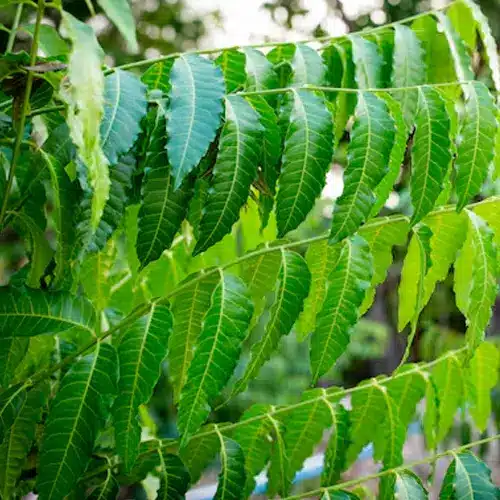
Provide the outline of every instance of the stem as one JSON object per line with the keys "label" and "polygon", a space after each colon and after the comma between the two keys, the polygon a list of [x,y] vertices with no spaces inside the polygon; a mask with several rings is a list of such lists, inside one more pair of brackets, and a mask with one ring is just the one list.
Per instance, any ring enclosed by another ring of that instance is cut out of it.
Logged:
{"label": "stem", "polygon": [[471,448],[482,444],[500,439],[500,433],[486,438],[471,442],[453,449],[448,450],[428,456],[423,459],[418,460],[389,469],[340,483],[333,486],[324,487],[297,495],[287,497],[283,500],[298,500],[304,498],[311,498],[317,495],[318,496],[325,492],[338,490],[347,488],[369,480],[376,479],[405,470],[406,469],[431,462],[450,455],[455,455]]}
{"label": "stem", "polygon": [[[34,75],[32,71],[28,71],[27,79],[22,107],[15,140],[11,164],[5,190],[3,203],[0,212],[0,226],[2,225],[5,215],[7,209],[9,196],[12,186],[23,140],[24,131],[26,120],[28,114],[29,102],[33,83]],[[30,67],[36,65],[36,60],[38,49],[38,41],[41,23],[43,18],[45,6],[45,0],[39,0],[32,45],[31,48]]]}
{"label": "stem", "polygon": [[7,53],[12,51],[17,33],[18,28],[22,14],[23,8],[23,3],[18,3],[13,23],[8,40],[6,48]]}

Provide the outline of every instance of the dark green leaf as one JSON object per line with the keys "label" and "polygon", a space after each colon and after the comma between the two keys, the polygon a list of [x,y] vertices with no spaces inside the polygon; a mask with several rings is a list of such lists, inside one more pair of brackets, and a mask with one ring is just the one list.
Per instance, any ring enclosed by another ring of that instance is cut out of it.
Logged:
{"label": "dark green leaf", "polygon": [[222,435],[218,432],[219,435],[220,445],[221,471],[218,478],[218,485],[214,500],[238,500],[243,498],[242,491],[242,487],[246,482],[245,459],[243,452],[240,446],[237,442]]}
{"label": "dark green leaf", "polygon": [[174,61],[174,59],[167,59],[167,60],[156,63],[149,67],[143,74],[141,78],[142,82],[152,91],[157,90],[161,91],[162,95],[166,95],[171,91],[170,74]]}
{"label": "dark green leaf", "polygon": [[27,392],[24,384],[17,384],[4,391],[0,395],[0,443],[2,443],[9,430],[13,424],[20,410],[23,406],[25,401]]}
{"label": "dark green leaf", "polygon": [[221,68],[226,85],[226,92],[231,93],[238,89],[242,89],[245,85],[247,77],[245,72],[246,58],[245,54],[235,49],[228,49],[230,50],[225,50],[219,55],[215,61],[215,64]]}
{"label": "dark green leaf", "polygon": [[323,85],[325,82],[325,74],[326,70],[321,57],[314,49],[304,44],[297,44],[291,62],[291,66],[293,71],[291,81],[292,86],[300,87],[307,84],[314,85]]}
{"label": "dark green leaf", "polygon": [[158,452],[160,459],[160,487],[157,494],[157,499],[172,500],[183,500],[190,483],[190,478],[189,474],[181,460],[178,456],[161,451]]}
{"label": "dark green leaf", "polygon": [[269,89],[278,87],[278,80],[272,64],[269,61],[261,52],[255,49],[247,47],[244,51],[246,58],[246,68],[247,80],[245,90],[250,91]]}

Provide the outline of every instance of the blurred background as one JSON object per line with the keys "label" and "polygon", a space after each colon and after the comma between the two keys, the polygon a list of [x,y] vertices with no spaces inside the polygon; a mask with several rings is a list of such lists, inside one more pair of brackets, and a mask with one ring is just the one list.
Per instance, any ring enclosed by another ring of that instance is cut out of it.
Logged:
{"label": "blurred background", "polygon": [[[447,4],[446,0],[143,0],[131,1],[138,30],[139,53],[129,53],[121,36],[94,4],[95,15],[91,15],[89,0],[64,0],[64,9],[93,26],[107,55],[106,64],[115,65],[191,49],[235,46],[270,41],[294,41],[327,35],[335,36],[394,21]],[[384,284],[379,287],[373,307],[355,329],[350,347],[332,372],[322,379],[321,384],[351,386],[368,377],[390,372],[396,367],[403,352],[405,335],[397,334],[397,289],[405,248],[396,248],[393,265]],[[280,350],[264,368],[246,392],[213,414],[214,421],[237,420],[245,409],[254,403],[281,404],[296,401],[309,384],[308,342],[303,340],[299,332],[295,332],[283,339]],[[413,361],[433,359],[441,353],[460,344],[465,330],[464,320],[454,304],[452,282],[450,278],[439,286],[422,315],[412,357]],[[342,191],[342,166],[344,162],[344,148],[341,144],[328,179],[328,183],[313,213],[295,235],[300,238],[324,232],[328,228],[332,202]],[[168,365],[152,400],[150,412],[143,412],[143,420],[147,428],[163,437],[176,437],[175,414],[171,388],[168,381]],[[22,266],[25,258],[23,247],[14,232],[6,231],[0,235],[0,279],[3,283]],[[496,39],[500,42],[500,0],[478,0],[480,6],[489,19]],[[402,178],[384,210],[386,214],[408,211],[408,197]],[[409,460],[418,459],[425,450],[418,429],[410,439],[406,455]],[[459,419],[449,438],[459,442],[469,440],[471,431],[467,419]],[[131,486],[123,498],[147,498],[148,482],[143,485]],[[0,23],[11,26],[15,13],[15,7],[5,7],[0,11]],[[487,334],[495,341],[500,328],[500,309],[498,307]],[[170,280],[171,266],[160,263],[155,267],[156,278]],[[365,474],[374,468],[369,459],[348,474],[354,475]],[[201,488],[216,480],[217,466],[214,462],[214,472],[202,478]],[[57,10],[49,10],[46,22],[58,25],[59,21]],[[500,424],[500,390],[494,404],[496,425]],[[28,34],[20,33],[16,49],[20,50],[29,42]],[[198,489],[190,498],[210,498],[209,490]],[[296,487],[311,489],[317,479],[310,478]],[[491,183],[485,187],[485,195],[497,191],[499,187]],[[0,30],[0,47],[5,48],[6,34]],[[252,336],[259,336],[263,325],[256,324]],[[498,467],[499,459],[498,455],[489,461]],[[248,218],[257,217],[255,210],[250,209]],[[485,456],[490,450],[486,447],[479,452]],[[259,225],[250,222],[250,232]],[[368,490],[359,493],[372,498]],[[236,230],[245,233],[245,226]],[[28,16],[23,22],[33,22]]]}

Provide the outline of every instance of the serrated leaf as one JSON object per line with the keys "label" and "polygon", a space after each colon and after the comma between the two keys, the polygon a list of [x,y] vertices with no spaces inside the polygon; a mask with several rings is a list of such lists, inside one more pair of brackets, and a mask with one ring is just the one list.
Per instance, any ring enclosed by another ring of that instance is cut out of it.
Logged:
{"label": "serrated leaf", "polygon": [[395,474],[394,496],[399,500],[425,500],[428,498],[428,494],[422,484],[421,480],[412,471],[404,470]]}
{"label": "serrated leaf", "polygon": [[395,402],[389,393],[386,387],[380,386],[385,402],[385,410],[383,419],[385,442],[383,460],[384,469],[390,469],[401,465],[403,461],[403,449],[405,441],[407,427],[400,417],[399,406],[402,402]]}
{"label": "serrated leaf", "polygon": [[21,408],[23,407],[27,394],[26,388],[24,384],[18,384],[7,389],[0,394],[0,443],[4,442],[4,439],[14,422]]}
{"label": "serrated leaf", "polygon": [[141,77],[141,81],[147,86],[150,91],[158,90],[161,91],[162,95],[166,95],[171,90],[170,75],[171,70],[175,60],[172,58],[153,64],[145,71]]}
{"label": "serrated leaf", "polygon": [[153,304],[149,314],[139,319],[124,332],[118,347],[118,354],[120,370],[120,377],[118,387],[120,397],[116,399],[113,411],[117,452],[124,463],[125,471],[130,471],[138,455],[141,435],[141,428],[138,421],[139,406],[148,403],[160,375],[161,364],[167,353],[168,340],[172,327],[172,316],[167,306]]}
{"label": "serrated leaf", "polygon": [[390,114],[394,121],[395,131],[394,141],[389,160],[388,171],[374,190],[376,200],[371,210],[369,217],[373,217],[377,215],[384,206],[393,190],[393,187],[400,173],[406,151],[406,147],[409,134],[409,129],[405,122],[401,106],[398,103],[390,94],[383,94],[379,96],[386,102]]}
{"label": "serrated leaf", "polygon": [[175,60],[170,74],[170,78],[172,87],[169,93],[169,106],[167,126],[167,149],[174,179],[174,185],[175,189],[179,188],[185,178],[198,164],[207,151],[216,134],[219,127],[223,108],[222,101],[225,91],[224,82],[221,70],[210,61],[200,56],[193,54],[184,54]]}
{"label": "serrated leaf", "polygon": [[192,359],[196,342],[202,329],[204,315],[210,306],[210,300],[213,292],[218,282],[218,275],[210,274],[189,285],[189,281],[198,276],[188,276],[185,281],[187,287],[183,288],[182,282],[172,305],[172,312],[174,320],[172,333],[170,337],[168,353],[169,367],[174,393],[174,399],[178,401],[180,392],[186,381],[188,369]]}
{"label": "serrated leaf", "polygon": [[412,222],[413,226],[432,210],[441,191],[443,182],[451,160],[450,144],[450,120],[446,109],[445,102],[437,90],[430,87],[420,87],[418,91],[418,107],[415,122],[416,131],[413,138],[412,157],[412,173],[410,182],[411,198],[413,209]]}
{"label": "serrated leaf", "polygon": [[455,278],[454,287],[457,306],[467,319],[466,340],[472,351],[478,346],[483,339],[492,314],[491,308],[495,302],[498,288],[497,283],[497,251],[493,239],[493,235],[482,219],[473,212],[467,211],[468,219],[468,231],[466,240],[455,263]]}
{"label": "serrated leaf", "polygon": [[293,90],[293,107],[285,140],[277,202],[276,214],[279,238],[300,225],[313,207],[316,199],[320,194],[326,180],[326,173],[332,159],[333,150],[332,145],[332,118],[323,98],[309,91]]}
{"label": "serrated leaf", "polygon": [[320,56],[317,51],[306,45],[300,43],[295,46],[293,58],[291,61],[291,66],[293,70],[291,81],[292,86],[296,86],[299,87],[307,84],[314,85],[323,85],[325,81],[325,71],[326,69]]}
{"label": "serrated leaf", "polygon": [[353,238],[346,240],[338,260],[328,279],[326,295],[321,309],[316,318],[316,328],[312,335],[310,343],[310,359],[313,384],[331,368],[348,346],[350,339],[350,331],[359,318],[359,310],[369,286],[373,271],[372,258],[367,244],[359,235]]}
{"label": "serrated leaf", "polygon": [[257,174],[257,166],[260,154],[259,148],[262,128],[260,124],[258,114],[242,96],[227,96],[225,102],[226,113],[224,125],[219,144],[219,150],[213,172],[213,179],[200,224],[198,240],[192,255],[200,254],[219,241],[230,232],[233,225],[238,219],[239,212],[249,196],[250,187]]}
{"label": "serrated leaf", "polygon": [[467,86],[464,89],[467,99],[460,129],[460,142],[458,146],[455,167],[457,171],[455,185],[458,198],[457,205],[457,210],[462,210],[468,202],[480,193],[483,184],[488,174],[488,170],[494,158],[495,138],[498,125],[495,110],[495,101],[485,85],[479,81]]}
{"label": "serrated leaf", "polygon": [[229,274],[221,274],[220,281],[212,296],[210,307],[206,314],[195,353],[188,371],[187,382],[181,392],[179,407],[178,426],[180,431],[183,435],[183,445],[188,437],[197,430],[209,414],[209,406],[219,394],[231,377],[239,357],[242,342],[246,334],[253,311],[253,306],[250,300],[245,286],[240,279]]}
{"label": "serrated leaf", "polygon": [[491,471],[485,463],[481,461],[469,452],[465,452],[458,454],[453,454],[454,459],[447,470],[439,496],[439,500],[450,500],[454,499],[463,500],[477,500],[491,498],[491,499],[498,498],[499,490],[493,483],[491,477]]}
{"label": "serrated leaf", "polygon": [[246,483],[245,458],[243,452],[240,446],[236,441],[221,435],[218,431],[220,445],[221,471],[218,477],[218,484],[214,500],[237,500],[242,498],[241,487]]}
{"label": "serrated leaf", "polygon": [[273,498],[278,492],[282,497],[288,486],[287,474],[288,468],[288,458],[286,454],[286,449],[282,434],[284,430],[281,422],[272,414],[268,414],[267,418],[271,426],[273,438],[270,466],[268,470],[268,497]]}
{"label": "serrated leaf", "polygon": [[63,498],[70,493],[85,470],[91,456],[97,435],[109,413],[112,400],[115,395],[118,375],[118,366],[115,349],[111,345],[98,343],[94,352],[75,362],[63,378],[61,386],[52,403],[46,423],[41,447],[37,483],[37,490],[41,500]]}
{"label": "serrated leaf", "polygon": [[233,395],[237,394],[245,389],[249,381],[257,375],[264,363],[268,360],[277,347],[281,337],[288,334],[301,311],[303,307],[304,300],[308,293],[310,282],[310,273],[305,262],[301,256],[294,252],[281,250],[281,262],[275,299],[270,314],[270,318],[262,338],[251,347],[251,358],[242,377],[234,386]]}
{"label": "serrated leaf", "polygon": [[[245,484],[244,493],[245,498],[253,492],[255,485],[255,476],[264,469],[269,459],[271,452],[271,434],[272,426],[266,414],[271,413],[271,405],[255,404],[245,411],[239,421],[246,424],[237,428],[232,438],[241,446],[245,459],[246,480]],[[247,419],[250,422],[246,423]]]}
{"label": "serrated leaf", "polygon": [[245,90],[250,91],[269,89],[278,87],[278,79],[272,65],[262,52],[250,47],[245,47],[243,51],[246,57],[246,70],[247,78]]}
{"label": "serrated leaf", "polygon": [[48,389],[47,385],[42,385],[29,391],[12,425],[6,435],[0,448],[0,493],[3,499],[7,500],[14,497],[16,484],[21,474],[29,452],[35,437],[37,425],[41,419],[42,413],[42,409],[45,404],[48,393]]}
{"label": "serrated leaf", "polygon": [[491,391],[497,385],[500,360],[500,354],[497,346],[489,342],[483,342],[476,350],[466,370],[466,385],[467,399],[470,405],[469,411],[479,431],[483,432],[486,430],[491,414]]}
{"label": "serrated leaf", "polygon": [[247,78],[245,69],[246,61],[245,53],[235,49],[229,49],[221,52],[221,53],[215,60],[215,64],[220,67],[224,76],[226,87],[226,92],[231,93],[244,87]]}
{"label": "serrated leaf", "polygon": [[352,48],[352,55],[355,68],[355,77],[358,88],[363,89],[372,88],[377,88],[381,87],[382,81],[382,68],[384,63],[376,44],[356,34],[350,37]]}
{"label": "serrated leaf", "polygon": [[160,458],[160,487],[157,493],[157,499],[172,500],[183,500],[190,484],[190,478],[189,474],[180,458],[178,456],[159,450],[158,454]]}
{"label": "serrated leaf", "polygon": [[78,327],[92,333],[95,322],[95,313],[89,301],[81,296],[74,296],[65,292],[50,292],[27,289],[21,291],[13,288],[0,288],[0,336],[29,337],[45,333],[58,333],[73,327]]}
{"label": "serrated leaf", "polygon": [[455,29],[468,48],[472,51],[476,50],[477,46],[477,28],[471,11],[463,2],[457,2],[450,5],[446,12],[446,13]]}
{"label": "serrated leaf", "polygon": [[398,330],[402,331],[410,321],[413,328],[415,328],[416,323],[424,305],[424,281],[432,265],[431,258],[431,250],[430,243],[432,236],[432,231],[427,225],[420,225],[413,233],[403,265],[398,293],[399,298],[398,317]]}
{"label": "serrated leaf", "polygon": [[341,249],[339,245],[329,245],[326,240],[311,243],[308,247],[305,257],[306,262],[311,274],[311,284],[310,291],[304,303],[304,309],[301,314],[297,325],[297,329],[302,339],[315,330],[317,316],[320,310],[326,295],[327,284],[328,278],[335,266],[340,256]]}
{"label": "serrated leaf", "polygon": [[367,219],[376,200],[374,190],[382,180],[388,171],[388,165],[395,137],[395,126],[386,103],[371,93],[359,93],[356,111],[356,117],[347,151],[348,164],[344,173],[344,189],[341,196],[335,201],[330,238],[330,243],[335,243],[354,234],[357,230]]}
{"label": "serrated leaf", "polygon": [[[410,27],[400,24],[396,24],[394,28],[394,47],[393,64],[392,87],[405,87],[419,85],[425,83],[426,70],[421,43],[415,33]],[[393,98],[400,103],[406,126],[410,130],[413,126],[413,121],[417,110],[418,96],[418,90],[407,90],[393,93]]]}
{"label": "serrated leaf", "polygon": [[333,407],[332,418],[332,433],[330,437],[325,451],[324,468],[321,478],[321,486],[329,486],[335,484],[340,478],[341,473],[346,469],[346,452],[350,443],[350,419],[349,412],[341,405],[339,404]]}
{"label": "serrated leaf", "polygon": [[139,48],[136,35],[135,23],[132,10],[128,0],[98,0],[98,3],[104,11],[106,15],[115,25],[123,36],[127,43],[128,50],[134,54],[138,52]]}
{"label": "serrated leaf", "polygon": [[409,230],[409,223],[405,220],[388,222],[387,218],[381,218],[361,228],[359,234],[368,244],[370,252],[373,258],[373,274],[371,280],[370,288],[366,292],[365,297],[360,308],[360,315],[364,314],[372,305],[375,295],[376,287],[384,281],[388,271],[393,261],[393,255],[392,250],[394,245],[401,246],[405,244]]}
{"label": "serrated leaf", "polygon": [[68,67],[69,90],[64,92],[63,97],[68,106],[68,116],[67,121],[72,139],[78,150],[79,155],[92,192],[91,201],[90,223],[93,230],[97,227],[109,195],[110,180],[109,176],[108,161],[102,149],[100,141],[100,127],[101,119],[104,113],[104,78],[101,69],[103,54],[91,27],[79,21],[69,13],[63,12],[62,30],[72,42],[72,51],[70,55]]}

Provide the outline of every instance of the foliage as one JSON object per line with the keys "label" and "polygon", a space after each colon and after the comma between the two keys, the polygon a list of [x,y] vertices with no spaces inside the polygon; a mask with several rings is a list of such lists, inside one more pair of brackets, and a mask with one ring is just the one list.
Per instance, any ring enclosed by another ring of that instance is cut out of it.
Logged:
{"label": "foliage", "polygon": [[[269,494],[284,497],[358,498],[346,488],[369,478],[343,483],[340,477],[370,442],[380,466],[379,498],[427,498],[427,487],[403,461],[403,447],[419,401],[425,398],[424,433],[431,453],[423,462],[453,457],[441,490],[441,498],[492,498],[498,494],[486,465],[468,451],[476,444],[494,441],[497,435],[437,453],[458,411],[468,411],[479,431],[486,431],[491,410],[490,392],[497,382],[500,358],[497,345],[485,339],[497,293],[500,198],[483,189],[499,150],[498,101],[500,70],[496,49],[486,18],[471,0],[457,0],[450,9],[352,35],[324,41],[316,51],[307,44],[278,44],[266,55],[257,46],[195,52],[103,69],[104,55],[91,28],[64,11],[60,34],[69,44],[53,44],[44,59],[37,54],[46,2],[39,0],[30,55],[8,52],[1,57],[1,131],[2,185],[0,224],[20,235],[27,261],[0,291],[0,492],[7,499],[33,488],[42,500],[78,497],[116,498],[119,487],[140,482],[149,474],[159,478],[158,498],[182,498],[216,455],[221,466],[215,499],[245,498],[253,491],[254,476],[267,467]],[[410,324],[406,353],[394,373],[362,381],[351,388],[323,388],[320,383],[352,345],[353,332],[391,267],[393,249],[409,240],[399,287],[399,330]],[[310,389],[292,404],[251,406],[238,421],[212,423],[225,401],[246,389],[295,326],[309,346]],[[425,363],[407,363],[422,313],[438,282],[446,279],[452,265],[456,305],[468,325],[461,346]],[[301,238],[333,160],[347,141],[343,191],[333,206],[330,233]],[[166,371],[173,382],[179,439],[160,440],[147,408]],[[321,488],[291,497],[294,477],[327,429],[331,429]],[[134,51],[137,43],[127,1],[99,2]],[[378,216],[399,176],[409,193],[410,210],[389,216]],[[456,5],[478,33],[473,42],[464,36]],[[474,80],[479,64],[488,67],[488,79]],[[241,352],[250,351],[246,365]]]}

